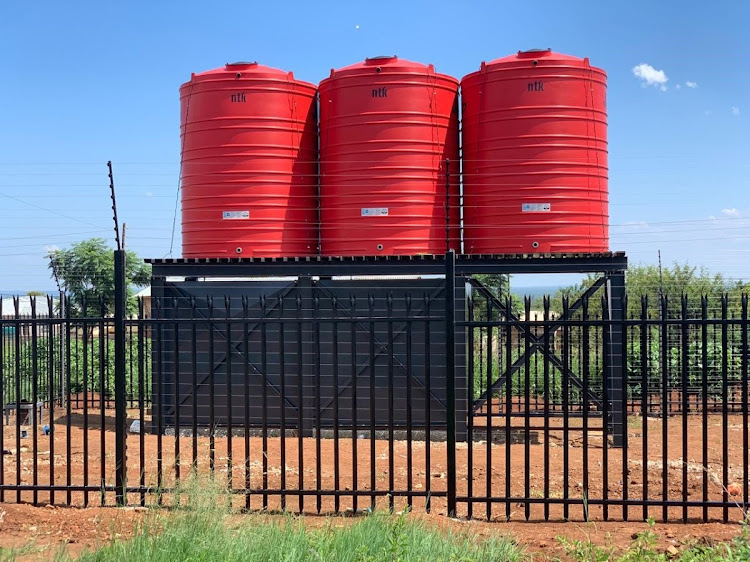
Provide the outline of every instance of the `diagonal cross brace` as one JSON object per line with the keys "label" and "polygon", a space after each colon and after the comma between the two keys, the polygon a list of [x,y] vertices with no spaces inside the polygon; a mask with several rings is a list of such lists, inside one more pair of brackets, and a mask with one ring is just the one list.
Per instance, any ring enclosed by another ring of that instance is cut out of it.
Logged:
{"label": "diagonal cross brace", "polygon": [[[225,352],[222,357],[221,353],[212,366],[210,371],[199,380],[196,385],[196,390],[205,384],[228,359],[227,355]],[[227,337],[222,330],[217,330],[214,325],[227,320],[223,318],[210,318],[204,314],[197,307],[193,311],[209,322],[210,329],[213,330],[220,340],[227,341]],[[255,376],[262,377],[261,371],[254,363],[250,362],[248,357],[244,357],[244,353],[239,350],[244,341],[243,339],[235,344],[231,344],[232,350],[230,353],[236,352],[247,361]],[[187,403],[189,395],[181,397],[180,404],[174,406],[171,412],[167,409],[166,414],[174,414],[174,409]],[[248,322],[247,333],[251,332],[262,322],[255,320]],[[267,386],[279,396],[281,395],[279,387],[266,379]],[[281,297],[284,298],[295,289],[298,285],[292,285],[283,289]],[[286,406],[294,410],[298,409],[289,398],[285,398]],[[266,317],[263,320],[268,320],[267,315],[278,307],[274,303],[271,307],[265,310]],[[175,291],[180,292],[180,288],[172,287]]]}
{"label": "diagonal cross brace", "polygon": [[[416,382],[419,387],[425,388],[424,382],[419,380],[416,376],[409,372],[406,366],[398,357],[394,356],[394,365],[403,371]],[[341,396],[350,385],[364,372],[368,365],[363,365],[356,370],[358,371],[345,382],[340,388],[338,396]],[[375,358],[381,356],[384,352],[388,350],[388,345],[381,342],[379,338],[374,337],[374,341],[377,347],[375,354]],[[393,331],[393,341],[404,333],[409,322],[405,322]],[[338,309],[347,312],[353,317],[356,311],[350,309],[338,304],[344,299],[336,299]],[[427,298],[432,300],[444,291],[444,287],[437,287]],[[334,400],[333,396],[325,405],[321,405],[320,411],[322,412],[330,408]],[[442,406],[446,406],[432,391],[430,394],[431,399],[435,400]],[[323,286],[318,286],[320,290],[332,297],[334,296],[332,292]],[[370,331],[359,321],[356,325],[366,332]],[[425,310],[424,305],[416,311],[417,315]],[[415,317],[414,320],[419,322],[419,318]]]}
{"label": "diagonal cross brace", "polygon": [[[575,386],[583,391],[583,382],[572,370],[568,368],[554,352],[547,350],[544,342],[544,338],[552,334],[582,306],[583,301],[591,297],[600,288],[606,283],[606,277],[602,277],[589,287],[568,309],[567,313],[545,328],[545,334],[538,336],[528,331],[518,317],[480,283],[474,279],[470,279],[470,284],[484,296],[493,302],[498,309],[505,314],[508,320],[517,324],[516,328],[525,338],[527,332],[531,343],[529,356],[539,351]],[[496,381],[474,401],[474,412],[479,411],[493,393],[504,385],[507,377],[511,376],[525,365],[527,355],[525,351],[511,366],[507,372],[501,373]],[[591,402],[601,409],[604,402],[589,389],[588,395]]]}

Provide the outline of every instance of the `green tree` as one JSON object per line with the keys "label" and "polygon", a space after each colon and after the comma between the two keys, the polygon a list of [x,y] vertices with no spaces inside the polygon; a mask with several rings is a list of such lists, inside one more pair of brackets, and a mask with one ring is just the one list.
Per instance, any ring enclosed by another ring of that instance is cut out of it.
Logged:
{"label": "green tree", "polygon": [[[48,253],[49,267],[61,282],[67,294],[73,314],[81,314],[85,301],[89,310],[98,312],[99,298],[103,303],[105,314],[111,314],[114,310],[114,292],[115,288],[113,251],[104,239],[94,238],[73,244],[69,249],[57,249]],[[137,305],[132,297],[134,293],[134,287],[146,286],[150,280],[150,266],[143,263],[133,251],[127,251],[126,256],[126,271],[128,306],[128,313],[135,312]]]}
{"label": "green tree", "polygon": [[27,296],[39,297],[43,297],[48,296],[46,295],[48,294],[43,291],[33,290],[27,292]]}
{"label": "green tree", "polygon": [[[704,267],[693,266],[687,263],[681,264],[676,262],[669,266],[663,267],[660,273],[658,265],[637,264],[630,266],[626,273],[626,287],[628,299],[628,314],[635,316],[640,316],[642,296],[647,296],[649,303],[649,310],[658,311],[660,294],[668,298],[668,310],[670,314],[678,314],[681,308],[682,294],[687,296],[690,310],[700,307],[701,296],[707,296],[712,303],[717,303],[722,294],[729,295],[730,309],[735,313],[739,306],[741,294],[748,291],[750,285],[724,277],[721,273],[711,273]],[[572,303],[590,287],[600,276],[595,274],[590,274],[581,283],[559,289],[552,299],[552,309],[562,310],[562,297],[567,295]],[[601,298],[603,293],[599,291],[589,300],[589,311],[592,316],[601,314]]]}

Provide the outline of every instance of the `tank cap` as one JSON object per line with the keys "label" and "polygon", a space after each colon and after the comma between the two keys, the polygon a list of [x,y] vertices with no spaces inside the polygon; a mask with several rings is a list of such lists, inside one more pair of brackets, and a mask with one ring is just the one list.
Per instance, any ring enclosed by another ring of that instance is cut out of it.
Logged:
{"label": "tank cap", "polygon": [[379,55],[381,56],[369,57],[365,59],[365,64],[377,64],[385,62],[389,62],[398,59],[397,55]]}
{"label": "tank cap", "polygon": [[238,61],[236,62],[226,63],[225,67],[226,66],[229,67],[244,66],[242,67],[253,66],[257,66],[259,62],[255,61],[250,62],[246,61]]}
{"label": "tank cap", "polygon": [[544,49],[534,48],[536,49],[519,50],[517,54],[521,57],[526,56],[530,57],[533,56],[545,56],[551,54],[552,51],[551,48]]}

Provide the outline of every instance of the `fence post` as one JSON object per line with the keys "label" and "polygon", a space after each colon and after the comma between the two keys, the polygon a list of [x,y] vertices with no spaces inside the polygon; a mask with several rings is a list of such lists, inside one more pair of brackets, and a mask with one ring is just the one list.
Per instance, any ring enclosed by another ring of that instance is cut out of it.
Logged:
{"label": "fence post", "polygon": [[610,418],[609,422],[613,447],[622,447],[625,443],[625,425],[626,407],[625,382],[626,373],[623,346],[625,312],[624,308],[625,296],[625,271],[619,271],[607,276],[607,287],[609,322],[607,348],[608,361],[607,366],[607,395],[605,399],[609,403]]}
{"label": "fence post", "polygon": [[455,279],[455,254],[454,250],[447,250],[445,257],[445,326],[446,348],[446,367],[447,437],[447,509],[449,517],[456,517],[456,398],[455,337]]}
{"label": "fence post", "polygon": [[127,284],[125,272],[125,264],[126,258],[124,250],[114,250],[114,276],[115,280],[114,303],[114,321],[115,343],[114,347],[115,403],[115,445],[116,479],[115,486],[117,506],[122,506],[126,504],[126,449],[125,435],[126,413],[126,359],[125,355],[126,345],[126,290]]}

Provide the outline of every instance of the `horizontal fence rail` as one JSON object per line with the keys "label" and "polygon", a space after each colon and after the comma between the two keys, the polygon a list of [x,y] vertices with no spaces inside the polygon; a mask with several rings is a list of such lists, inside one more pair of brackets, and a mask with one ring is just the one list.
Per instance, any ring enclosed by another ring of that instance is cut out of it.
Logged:
{"label": "horizontal fence rail", "polygon": [[243,509],[327,513],[408,507],[483,519],[574,520],[602,519],[739,520],[748,504],[748,298],[688,298],[627,299],[608,278],[576,300],[515,302],[448,268],[448,276],[431,279],[294,279],[211,283],[190,281],[155,283],[152,297],[138,301],[128,317],[112,314],[104,302],[44,304],[45,316],[0,309],[0,403],[3,407],[0,467],[0,501],[76,505],[155,504],[178,501],[180,490],[196,476],[223,482]]}

